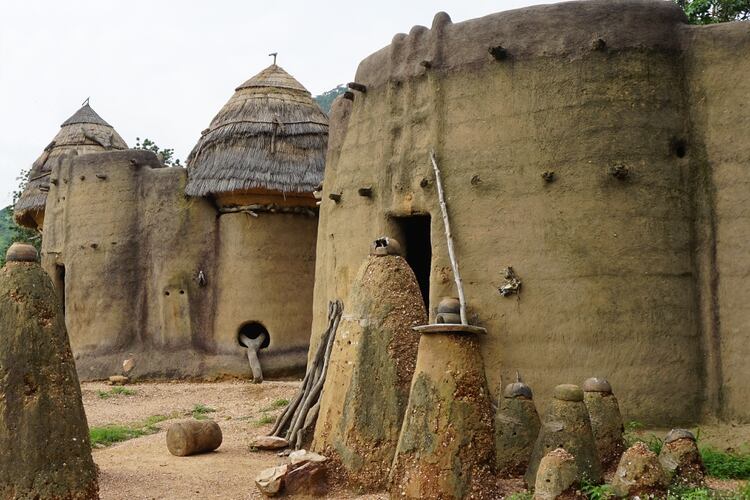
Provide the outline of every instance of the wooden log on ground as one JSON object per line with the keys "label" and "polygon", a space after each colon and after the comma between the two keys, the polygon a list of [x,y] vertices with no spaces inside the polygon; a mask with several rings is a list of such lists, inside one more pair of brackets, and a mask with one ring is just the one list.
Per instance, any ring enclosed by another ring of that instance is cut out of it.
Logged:
{"label": "wooden log on ground", "polygon": [[171,454],[177,456],[186,456],[210,452],[218,448],[222,442],[222,433],[218,424],[211,420],[192,420],[172,424],[169,428],[166,435],[167,447]]}

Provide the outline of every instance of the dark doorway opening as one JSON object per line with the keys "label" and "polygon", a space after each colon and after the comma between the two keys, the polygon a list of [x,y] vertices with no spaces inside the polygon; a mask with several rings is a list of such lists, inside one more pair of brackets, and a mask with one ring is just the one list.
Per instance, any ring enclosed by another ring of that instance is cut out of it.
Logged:
{"label": "dark doorway opening", "polygon": [[401,243],[405,258],[415,274],[425,306],[429,311],[430,279],[432,260],[431,235],[431,218],[429,214],[416,214],[407,216],[393,216],[392,220],[396,227],[394,237]]}
{"label": "dark doorway opening", "polygon": [[65,308],[66,304],[65,297],[65,277],[66,271],[64,265],[55,265],[55,276],[54,282],[61,305],[62,306],[63,314],[65,314]]}
{"label": "dark doorway opening", "polygon": [[270,335],[265,327],[261,323],[254,321],[250,321],[241,325],[238,331],[237,339],[239,344],[244,347],[247,347],[243,337],[246,337],[255,340],[262,335],[266,335],[261,345],[260,349],[264,349],[270,345]]}

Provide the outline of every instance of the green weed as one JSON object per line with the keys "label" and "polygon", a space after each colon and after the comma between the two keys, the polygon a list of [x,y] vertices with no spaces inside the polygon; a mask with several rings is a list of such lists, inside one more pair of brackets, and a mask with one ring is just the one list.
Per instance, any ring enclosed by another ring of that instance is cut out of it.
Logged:
{"label": "green weed", "polygon": [[725,479],[750,479],[750,455],[728,453],[719,451],[709,447],[704,447],[700,449],[707,473],[710,476]]}
{"label": "green weed", "polygon": [[101,399],[107,399],[114,396],[134,396],[137,391],[120,386],[116,386],[107,391],[98,391],[98,397]]}
{"label": "green weed", "polygon": [[271,424],[275,422],[275,417],[271,416],[272,415],[263,414],[263,416],[259,419],[254,422],[255,427],[262,427],[260,426]]}
{"label": "green weed", "polygon": [[197,420],[204,420],[208,418],[207,414],[215,412],[216,410],[201,403],[202,404],[197,404],[193,407],[192,414],[193,418]]}
{"label": "green weed", "polygon": [[581,489],[586,496],[587,500],[604,500],[614,498],[614,494],[610,485],[605,484],[599,485],[595,485],[591,483],[585,482],[581,485]]}

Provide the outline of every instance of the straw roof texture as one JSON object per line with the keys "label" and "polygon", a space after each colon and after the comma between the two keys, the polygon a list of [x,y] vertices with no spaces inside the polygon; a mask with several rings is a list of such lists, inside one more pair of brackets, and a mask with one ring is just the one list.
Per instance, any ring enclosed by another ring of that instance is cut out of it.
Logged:
{"label": "straw roof texture", "polygon": [[15,204],[14,216],[18,224],[34,228],[36,224],[33,217],[33,212],[43,211],[45,207],[49,185],[49,176],[54,166],[67,156],[91,153],[112,150],[127,149],[127,145],[111,125],[104,120],[86,103],[75,113],[62,124],[60,130],[38,159],[34,162],[29,173],[27,184],[22,194]]}
{"label": "straw roof texture", "polygon": [[328,119],[305,88],[282,68],[273,64],[238,87],[235,93],[215,117],[188,157],[188,181],[185,193],[191,196],[206,196],[242,192],[258,188],[289,193],[310,193],[322,182],[328,133]]}

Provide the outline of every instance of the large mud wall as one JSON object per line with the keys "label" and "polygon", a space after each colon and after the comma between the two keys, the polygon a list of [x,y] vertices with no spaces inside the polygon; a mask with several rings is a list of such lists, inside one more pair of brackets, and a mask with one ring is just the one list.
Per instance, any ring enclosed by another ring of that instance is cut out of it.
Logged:
{"label": "large mud wall", "polygon": [[[257,268],[247,251],[225,252],[220,246],[222,225],[213,204],[205,199],[185,197],[186,170],[179,168],[163,168],[152,153],[131,150],[85,155],[66,160],[54,170],[47,203],[42,253],[43,265],[64,295],[67,326],[80,377],[89,380],[120,373],[122,360],[133,355],[136,361],[133,377],[208,377],[226,375],[248,376],[250,372],[244,350],[236,341],[236,324],[231,342],[223,342],[214,335],[218,314],[237,314],[253,306],[282,319],[284,302],[270,304],[267,300],[279,300],[281,295],[226,293],[221,287],[231,281],[235,290],[262,290],[254,275],[243,270]],[[307,323],[293,323],[293,332],[277,331],[274,347],[281,349],[290,345],[300,351],[294,361],[262,352],[260,358],[268,376],[304,367],[312,289],[308,292],[300,294],[291,288],[285,299],[295,307],[305,311]],[[306,233],[308,275],[313,272],[315,229],[314,219],[306,219],[313,230]],[[273,242],[267,242],[258,265],[265,269],[275,263]],[[243,234],[227,243],[240,245],[256,238],[273,236],[266,224],[264,233]],[[275,241],[282,240],[284,256],[295,252],[293,237],[274,236]],[[204,287],[196,279],[201,270],[206,280]],[[254,230],[247,226],[239,232]]]}
{"label": "large mud wall", "polygon": [[317,231],[317,217],[298,214],[279,214],[261,213],[254,217],[246,213],[226,213],[219,218],[219,234],[217,301],[214,319],[216,344],[219,351],[231,353],[237,349],[239,328],[246,323],[259,321],[267,330],[271,339],[268,348],[261,351],[261,360],[265,369],[272,369],[280,373],[303,372],[306,364],[312,317],[312,300],[315,265],[315,246]]}
{"label": "large mud wall", "polygon": [[[417,26],[359,64],[356,81],[367,86],[367,93],[357,93],[353,102],[338,100],[333,112],[318,241],[312,353],[325,323],[325,302],[347,295],[356,269],[372,239],[384,233],[399,235],[393,216],[428,213],[431,217],[432,263],[430,281],[431,319],[441,296],[455,294],[429,157],[433,147],[442,171],[471,320],[489,329],[481,344],[492,394],[520,371],[542,401],[548,400],[555,384],[580,381],[592,375],[608,377],[619,396],[625,418],[656,424],[694,422],[712,410],[707,397],[709,376],[719,361],[705,354],[710,341],[706,326],[702,277],[707,270],[702,258],[697,213],[710,210],[696,194],[691,121],[691,83],[682,41],[702,34],[687,25],[681,10],[669,2],[634,1],[595,1],[566,3],[505,12],[457,24],[439,13],[430,29]],[[520,296],[502,298],[497,291],[505,266],[512,266],[524,282]],[[747,141],[738,127],[734,141],[715,144],[723,154],[735,160]],[[724,96],[747,123],[738,94]],[[625,165],[631,176],[623,180],[609,174],[616,165]],[[358,196],[357,188],[373,186],[372,198]],[[556,182],[545,183],[540,174],[554,170]],[[749,404],[734,415],[750,419]],[[328,199],[328,193],[341,193],[339,204]],[[749,337],[739,330],[734,341]]]}

